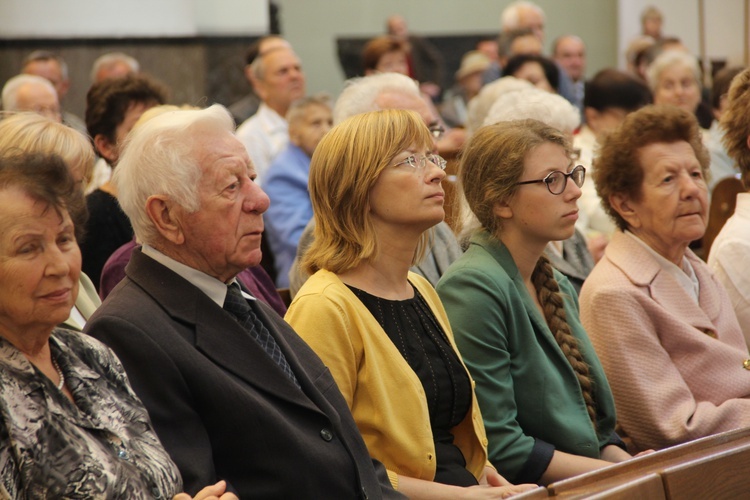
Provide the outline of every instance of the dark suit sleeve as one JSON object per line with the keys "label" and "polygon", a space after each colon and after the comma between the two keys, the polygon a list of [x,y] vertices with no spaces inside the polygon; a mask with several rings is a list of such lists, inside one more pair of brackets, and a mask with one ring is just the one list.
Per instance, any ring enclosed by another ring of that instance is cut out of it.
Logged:
{"label": "dark suit sleeve", "polygon": [[[185,491],[192,496],[202,488],[219,480],[215,472],[210,441],[200,417],[195,410],[191,395],[179,368],[170,355],[138,326],[115,316],[97,316],[87,324],[85,331],[112,348],[124,366],[132,387],[147,408],[157,435],[181,472]],[[227,411],[227,408],[218,408],[214,411]]]}

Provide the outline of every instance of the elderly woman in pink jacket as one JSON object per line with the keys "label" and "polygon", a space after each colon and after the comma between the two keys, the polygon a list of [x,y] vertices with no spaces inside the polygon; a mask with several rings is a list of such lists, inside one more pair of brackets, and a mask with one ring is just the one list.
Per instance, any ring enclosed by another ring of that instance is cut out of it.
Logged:
{"label": "elderly woman in pink jacket", "polygon": [[669,106],[649,106],[629,115],[621,127],[604,141],[594,175],[597,192],[618,228],[604,255],[584,284],[580,298],[582,321],[600,358],[613,391],[621,428],[637,449],[665,447],[750,424],[750,357],[728,295],[706,264],[689,249],[690,242],[700,239],[705,231],[708,208],[706,178],[710,158],[701,141],[698,123],[690,112]]}

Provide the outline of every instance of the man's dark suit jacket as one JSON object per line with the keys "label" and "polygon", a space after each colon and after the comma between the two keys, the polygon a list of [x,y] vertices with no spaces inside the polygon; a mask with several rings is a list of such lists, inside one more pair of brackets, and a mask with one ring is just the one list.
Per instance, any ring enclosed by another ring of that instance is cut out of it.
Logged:
{"label": "man's dark suit jacket", "polygon": [[278,315],[260,301],[253,302],[254,309],[279,344],[304,391],[298,390],[262,349],[232,317],[195,286],[138,250],[126,269],[126,276],[86,324],[86,332],[110,346],[122,361],[134,390],[148,410],[159,438],[180,469],[187,493],[194,494],[201,488],[223,478],[241,498],[377,498],[402,497],[392,489],[382,464],[371,460],[346,403],[330,373],[317,356]]}

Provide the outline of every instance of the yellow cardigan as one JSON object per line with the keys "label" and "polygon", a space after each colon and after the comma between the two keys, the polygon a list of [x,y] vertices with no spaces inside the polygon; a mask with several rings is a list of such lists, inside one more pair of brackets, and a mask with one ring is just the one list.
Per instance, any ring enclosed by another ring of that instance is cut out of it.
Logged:
{"label": "yellow cardigan", "polygon": [[[397,475],[433,481],[436,469],[435,451],[425,393],[417,376],[370,312],[336,275],[321,269],[307,280],[288,309],[285,319],[322,359],[330,370],[350,408],[371,456],[384,464],[394,488],[398,488]],[[452,429],[456,446],[462,451],[469,471],[479,480],[487,465],[487,438],[476,398],[472,396],[472,410],[460,424]],[[435,291],[425,278],[409,272],[409,280],[421,293],[455,349],[452,332],[445,312]]]}

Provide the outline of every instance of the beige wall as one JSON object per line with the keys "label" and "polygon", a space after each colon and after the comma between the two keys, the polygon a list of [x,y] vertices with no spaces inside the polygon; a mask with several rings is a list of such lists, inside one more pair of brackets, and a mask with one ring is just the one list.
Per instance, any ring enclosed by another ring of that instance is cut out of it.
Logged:
{"label": "beige wall", "polygon": [[[668,36],[678,36],[693,53],[708,62],[715,59],[725,59],[729,65],[747,65],[746,57],[747,41],[745,30],[747,0],[619,0],[618,5],[619,32],[618,43],[623,53],[629,41],[640,34],[640,14],[646,6],[653,5],[660,9],[664,16],[663,35]],[[620,65],[624,68],[624,58],[620,55]],[[701,38],[701,25],[704,31]]]}
{"label": "beige wall", "polygon": [[[337,61],[335,39],[340,36],[365,36],[381,34],[384,30],[385,19],[391,14],[399,13],[405,16],[413,32],[425,35],[435,35],[497,32],[499,28],[499,15],[510,0],[279,0],[275,0],[280,8],[282,30],[300,55],[308,75],[310,92],[327,91],[337,95],[343,83],[343,74]],[[617,0],[537,0],[537,4],[545,10],[547,21],[545,47],[547,51],[556,36],[572,33],[581,36],[588,46],[588,74],[592,75],[600,68],[617,65]]]}

